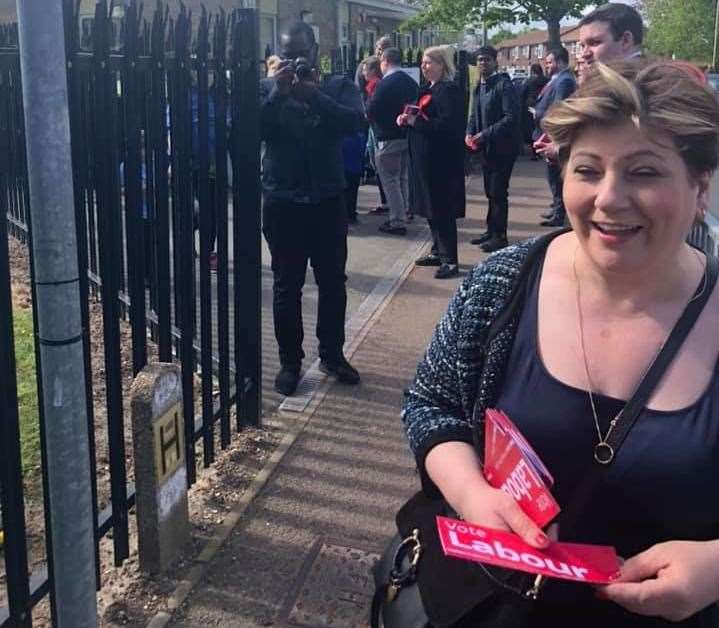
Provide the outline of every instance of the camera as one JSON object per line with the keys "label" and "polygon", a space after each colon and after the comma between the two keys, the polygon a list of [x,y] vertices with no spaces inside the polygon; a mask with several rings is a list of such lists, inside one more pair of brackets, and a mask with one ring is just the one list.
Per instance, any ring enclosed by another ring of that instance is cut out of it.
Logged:
{"label": "camera", "polygon": [[294,70],[297,79],[303,81],[310,81],[314,79],[313,69],[309,61],[306,57],[298,57],[291,60],[291,66]]}

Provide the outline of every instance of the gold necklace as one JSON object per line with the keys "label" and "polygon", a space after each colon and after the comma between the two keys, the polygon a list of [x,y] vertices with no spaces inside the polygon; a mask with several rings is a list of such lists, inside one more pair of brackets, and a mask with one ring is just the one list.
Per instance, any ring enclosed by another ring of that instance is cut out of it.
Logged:
{"label": "gold necklace", "polygon": [[[615,428],[625,409],[626,405],[618,412],[610,422],[608,430],[602,435],[593,393],[594,387],[589,370],[584,338],[583,315],[581,305],[581,290],[576,265],[577,246],[574,251],[572,264],[576,290],[576,299],[578,316],[580,345],[588,388],[588,395],[598,439],[594,447],[594,459],[603,466],[611,463],[615,454],[613,447],[609,444],[608,439]],[[707,268],[705,264],[701,289],[697,290],[688,303],[692,302],[701,296],[704,292],[708,281]],[[671,333],[670,332],[660,346],[657,352],[642,376],[640,383],[644,380],[647,373],[664,347]],[[693,249],[698,259],[701,263],[700,255]]]}

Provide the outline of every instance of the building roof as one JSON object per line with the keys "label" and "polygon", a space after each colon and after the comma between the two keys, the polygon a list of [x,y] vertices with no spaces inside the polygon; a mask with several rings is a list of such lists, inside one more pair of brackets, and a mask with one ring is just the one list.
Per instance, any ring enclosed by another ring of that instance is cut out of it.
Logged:
{"label": "building roof", "polygon": [[[548,41],[548,31],[536,29],[522,34],[517,37],[499,42],[495,47],[500,49],[518,46],[534,45],[539,44],[546,44]],[[566,40],[573,41],[578,40],[578,24],[573,26],[563,27],[560,30],[560,36],[562,40]]]}

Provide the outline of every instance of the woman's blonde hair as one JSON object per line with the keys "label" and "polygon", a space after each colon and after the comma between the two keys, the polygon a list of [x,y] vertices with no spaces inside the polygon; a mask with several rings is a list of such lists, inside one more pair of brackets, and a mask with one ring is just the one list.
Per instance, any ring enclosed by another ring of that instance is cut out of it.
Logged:
{"label": "woman's blonde hair", "polygon": [[650,136],[658,130],[669,135],[693,178],[714,171],[717,167],[719,144],[719,102],[713,92],[698,81],[697,77],[681,66],[667,60],[644,65],[640,62],[609,66],[598,63],[593,66],[591,74],[572,97],[554,104],[540,124],[558,148],[560,162],[564,165],[568,159],[571,145],[581,131],[591,125],[612,126],[630,121]]}
{"label": "woman's blonde hair", "polygon": [[427,56],[435,62],[443,66],[443,72],[440,80],[453,80],[455,75],[454,54],[454,50],[448,46],[433,46],[424,50],[423,55]]}
{"label": "woman's blonde hair", "polygon": [[272,55],[267,58],[266,62],[267,72],[267,77],[272,77],[275,73],[281,61],[280,57],[276,55]]}

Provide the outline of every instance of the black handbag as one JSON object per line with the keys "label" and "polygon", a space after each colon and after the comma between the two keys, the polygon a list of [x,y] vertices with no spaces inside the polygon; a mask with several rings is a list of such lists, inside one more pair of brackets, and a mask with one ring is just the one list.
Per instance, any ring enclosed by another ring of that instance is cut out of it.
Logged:
{"label": "black handbag", "polygon": [[[371,628],[516,628],[527,626],[532,603],[539,595],[542,579],[521,572],[479,564],[444,556],[436,528],[436,515],[458,517],[443,498],[431,499],[420,491],[401,507],[396,516],[398,532],[386,548],[374,569],[375,593],[372,603],[370,622]],[[690,331],[711,295],[719,273],[719,264],[715,258],[707,256],[707,265],[702,281],[630,400],[617,418],[617,423],[606,439],[614,454],[608,460],[593,462],[575,491],[568,508],[559,515],[560,525],[570,528],[584,509],[592,493],[603,477],[605,469],[610,465],[660,380]],[[480,443],[478,408],[474,409],[473,426],[475,446]]]}

